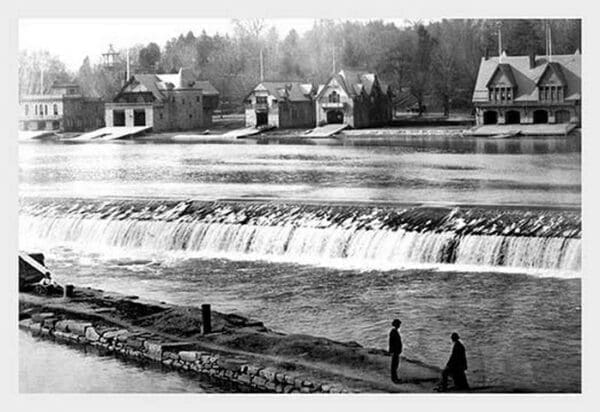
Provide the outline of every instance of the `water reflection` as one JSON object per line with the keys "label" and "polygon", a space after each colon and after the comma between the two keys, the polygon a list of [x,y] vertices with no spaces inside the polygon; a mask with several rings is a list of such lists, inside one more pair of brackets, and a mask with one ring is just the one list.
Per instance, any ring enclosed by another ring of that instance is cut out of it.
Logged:
{"label": "water reflection", "polygon": [[205,380],[193,379],[177,372],[150,366],[142,366],[110,356],[101,356],[96,352],[87,353],[84,347],[76,348],[54,342],[33,337],[25,331],[19,331],[19,390],[23,393],[137,393],[225,392],[225,390]]}
{"label": "water reflection", "polygon": [[130,196],[215,198],[268,197],[320,200],[414,202],[545,204],[580,204],[581,156],[568,139],[510,139],[499,141],[489,139],[434,137],[410,139],[403,137],[390,146],[229,145],[207,144],[83,144],[77,145],[19,144],[20,191],[22,195],[65,196]]}
{"label": "water reflection", "polygon": [[576,153],[581,152],[581,136],[557,137],[524,137],[505,139],[497,139],[477,137],[449,136],[394,136],[392,137],[352,137],[345,139],[344,144],[351,146],[373,146],[386,145],[421,151],[437,151],[447,153],[469,153],[492,154],[535,154],[558,153]]}

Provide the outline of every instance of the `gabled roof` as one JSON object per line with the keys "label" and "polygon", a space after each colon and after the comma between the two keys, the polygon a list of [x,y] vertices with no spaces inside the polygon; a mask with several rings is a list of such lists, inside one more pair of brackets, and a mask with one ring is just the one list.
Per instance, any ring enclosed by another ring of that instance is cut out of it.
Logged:
{"label": "gabled roof", "polygon": [[244,100],[248,98],[253,92],[261,90],[266,90],[269,95],[273,96],[277,99],[286,99],[290,101],[300,102],[303,101],[312,101],[312,94],[314,89],[312,85],[299,82],[271,81],[263,81],[254,87],[250,93],[246,96]]}
{"label": "gabled roof", "polygon": [[494,72],[487,83],[486,87],[490,87],[491,84],[496,77],[498,73],[499,73],[505,76],[513,87],[517,86],[510,64],[501,63],[496,66],[496,68]]}
{"label": "gabled roof", "polygon": [[500,63],[498,56],[486,59],[482,58],[473,95],[473,102],[488,102],[488,84],[500,65],[509,65],[516,84],[516,94],[514,98],[514,102],[538,101],[537,84],[550,66],[558,75],[563,77],[566,90],[565,100],[577,100],[581,98],[581,56],[578,52],[571,55],[553,55],[550,62],[547,56],[535,56],[535,66],[530,67],[530,56],[503,56]]}
{"label": "gabled roof", "polygon": [[545,74],[551,71],[556,74],[559,80],[563,85],[567,85],[567,82],[565,77],[562,71],[561,67],[559,63],[552,61],[554,62],[549,62],[546,66],[544,70],[541,74],[539,78],[536,82],[536,85],[540,85],[542,80],[545,76]]}
{"label": "gabled roof", "polygon": [[[340,72],[329,78],[325,85],[326,87],[334,79],[338,82],[349,97],[353,98],[359,95],[364,91],[367,95],[371,94],[374,85],[379,83],[376,74],[364,71],[346,70],[341,70]],[[325,87],[320,88],[316,98],[320,97]]]}
{"label": "gabled roof", "polygon": [[126,83],[117,96],[116,99],[123,93],[130,92],[151,92],[153,96],[156,100],[163,100],[166,96],[163,92],[168,90],[191,89],[202,89],[202,95],[218,95],[219,93],[209,81],[205,80],[201,81],[195,80],[193,73],[191,71],[181,68],[178,73],[172,74],[136,74]]}

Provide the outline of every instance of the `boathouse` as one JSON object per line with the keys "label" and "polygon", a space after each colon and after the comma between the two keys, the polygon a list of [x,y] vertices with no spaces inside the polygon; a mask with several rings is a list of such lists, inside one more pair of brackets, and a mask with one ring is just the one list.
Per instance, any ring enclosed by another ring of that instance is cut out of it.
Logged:
{"label": "boathouse", "polygon": [[195,78],[191,71],[181,68],[177,74],[137,74],[131,77],[111,102],[105,105],[105,121],[107,126],[112,127],[124,126],[128,127],[141,126],[152,127],[153,131],[170,131],[206,128],[212,126],[212,113],[218,107],[219,93],[208,81],[200,81]]}
{"label": "boathouse", "polygon": [[74,83],[64,83],[54,82],[47,93],[35,95],[25,95],[20,98],[19,130],[42,130],[68,132],[79,132],[102,127],[104,123],[104,104],[101,99],[83,96],[80,86]]}
{"label": "boathouse", "polygon": [[477,125],[508,124],[547,124],[570,123],[579,124],[581,120],[581,55],[578,51],[571,55],[531,56],[509,56],[504,52],[499,56],[486,58],[482,58],[473,95]]}
{"label": "boathouse", "polygon": [[317,125],[332,124],[346,124],[354,128],[374,127],[386,125],[392,118],[392,93],[388,86],[380,82],[376,74],[362,71],[343,70],[332,76],[325,84],[320,86],[316,97],[316,119]]}
{"label": "boathouse", "polygon": [[314,85],[298,82],[289,82],[262,81],[245,97],[245,124],[249,127],[274,126],[284,128],[307,128],[314,127],[315,123],[314,97],[315,93]]}

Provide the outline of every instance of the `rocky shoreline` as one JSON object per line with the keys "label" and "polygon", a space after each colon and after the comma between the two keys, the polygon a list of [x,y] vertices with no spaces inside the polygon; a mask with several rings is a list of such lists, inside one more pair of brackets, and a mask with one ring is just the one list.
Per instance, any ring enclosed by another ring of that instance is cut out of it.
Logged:
{"label": "rocky shoreline", "polygon": [[44,288],[36,288],[19,294],[19,327],[37,336],[73,345],[85,345],[98,350],[103,354],[111,354],[137,362],[149,363],[209,378],[242,392],[295,393],[402,392],[432,392],[439,378],[439,369],[404,358],[401,372],[402,384],[393,384],[389,379],[389,357],[383,350],[364,348],[355,342],[344,343],[306,335],[286,335],[269,330],[261,322],[233,314],[212,313],[212,331],[204,333],[200,308],[177,306],[89,288],[74,287],[68,298]]}

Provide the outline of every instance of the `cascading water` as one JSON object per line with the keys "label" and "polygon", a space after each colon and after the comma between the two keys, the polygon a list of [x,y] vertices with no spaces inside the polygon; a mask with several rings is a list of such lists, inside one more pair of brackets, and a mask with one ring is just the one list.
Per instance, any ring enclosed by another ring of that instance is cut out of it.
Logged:
{"label": "cascading water", "polygon": [[525,210],[513,208],[463,207],[444,207],[338,206],[276,203],[113,200],[109,201],[50,199],[26,200],[21,204],[20,225],[21,248],[31,248],[41,244],[100,250],[108,248],[130,251],[172,252],[199,257],[217,257],[230,259],[282,261],[320,265],[346,265],[366,269],[393,269],[420,266],[445,266],[485,268],[509,268],[579,272],[581,264],[581,220],[579,210]]}

